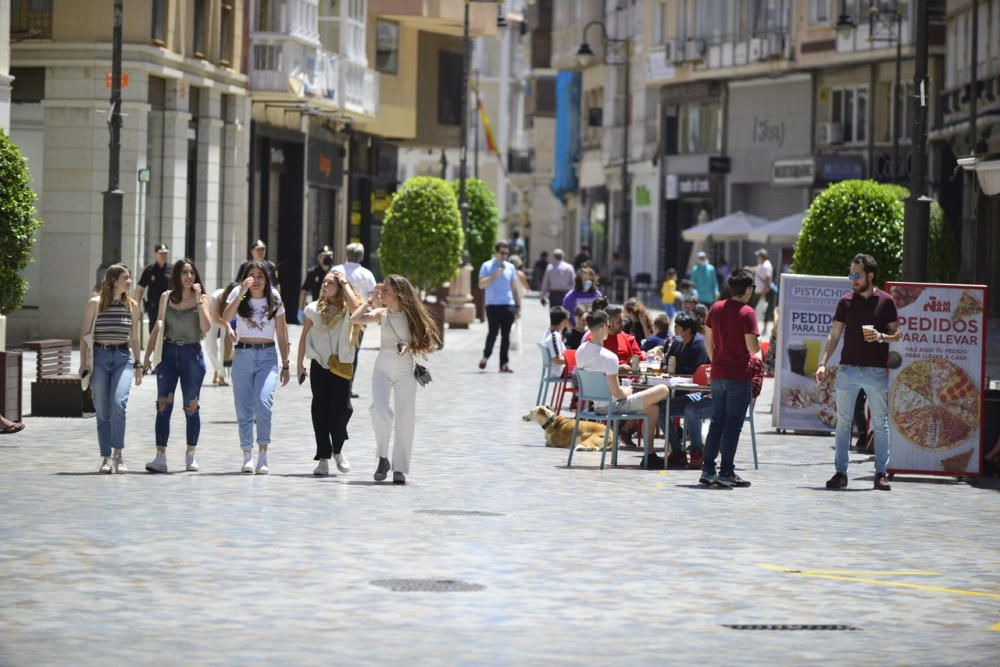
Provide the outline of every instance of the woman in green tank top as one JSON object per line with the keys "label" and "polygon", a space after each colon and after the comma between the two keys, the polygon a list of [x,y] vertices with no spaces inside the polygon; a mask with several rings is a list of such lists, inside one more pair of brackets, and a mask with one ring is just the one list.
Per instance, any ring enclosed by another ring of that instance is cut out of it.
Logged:
{"label": "woman in green tank top", "polygon": [[167,473],[166,451],[170,428],[170,422],[178,381],[180,382],[186,425],[186,470],[194,472],[200,469],[194,457],[200,431],[199,396],[206,369],[201,342],[212,325],[208,298],[204,291],[199,273],[192,260],[184,258],[175,263],[171,277],[170,290],[165,292],[160,299],[157,321],[152,331],[145,358],[145,368],[149,369],[154,349],[163,349],[156,368],[157,382],[157,413],[155,423],[156,454],[154,460],[146,465],[146,470],[152,473]]}

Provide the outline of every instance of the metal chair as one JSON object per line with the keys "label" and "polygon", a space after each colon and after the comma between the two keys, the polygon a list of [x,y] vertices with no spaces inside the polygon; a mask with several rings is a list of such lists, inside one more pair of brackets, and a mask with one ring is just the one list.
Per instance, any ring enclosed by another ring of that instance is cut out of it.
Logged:
{"label": "metal chair", "polygon": [[751,435],[753,457],[755,470],[759,468],[756,438],[754,419],[754,410],[756,402],[756,398],[752,398],[745,420],[747,422],[749,422]]}
{"label": "metal chair", "polygon": [[571,350],[567,349],[564,353],[564,357],[566,362],[563,375],[560,379],[562,380],[555,388],[553,395],[553,399],[552,408],[557,414],[561,412],[564,399],[566,394],[576,394],[576,388],[573,382],[573,373],[575,369],[575,358],[576,350]]}
{"label": "metal chair", "polygon": [[[606,423],[608,427],[605,433],[602,449],[600,468],[604,469],[608,440],[608,429],[614,432],[611,465],[617,466],[618,432],[621,421],[642,420],[644,432],[648,417],[645,412],[629,413],[615,411],[614,400],[610,392],[605,375],[599,372],[577,369],[573,376],[579,393],[573,433],[569,448],[567,467],[571,467],[579,426],[581,419]],[[607,413],[602,413],[595,410],[583,410],[584,401],[596,401],[608,403]],[[651,443],[647,443],[646,449],[651,450]],[[644,454],[644,465],[648,454]]]}
{"label": "metal chair", "polygon": [[551,377],[551,372],[553,364],[548,350],[543,343],[537,341],[536,345],[540,349],[542,357],[542,368],[540,381],[535,405],[548,405],[548,400],[549,386],[562,382],[564,378],[560,376],[555,377]]}

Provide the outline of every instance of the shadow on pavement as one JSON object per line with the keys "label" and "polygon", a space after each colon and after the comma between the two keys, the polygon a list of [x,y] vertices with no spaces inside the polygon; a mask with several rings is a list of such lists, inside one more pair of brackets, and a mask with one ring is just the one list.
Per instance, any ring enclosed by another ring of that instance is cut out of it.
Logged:
{"label": "shadow on pavement", "polygon": [[814,491],[820,491],[828,493],[862,492],[874,491],[874,488],[852,488],[832,489],[828,489],[824,486],[821,487],[817,486],[813,487],[807,486],[800,486],[796,488]]}

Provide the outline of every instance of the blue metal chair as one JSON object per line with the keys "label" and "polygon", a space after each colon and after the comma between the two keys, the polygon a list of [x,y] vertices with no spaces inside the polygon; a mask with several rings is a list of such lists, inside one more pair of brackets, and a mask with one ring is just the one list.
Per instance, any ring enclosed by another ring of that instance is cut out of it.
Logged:
{"label": "blue metal chair", "polygon": [[542,342],[537,342],[536,345],[540,349],[542,357],[542,368],[540,381],[535,405],[548,405],[549,386],[563,382],[563,377],[551,377],[552,366],[553,366],[550,354],[548,349]]}
{"label": "blue metal chair", "polygon": [[754,419],[754,409],[756,402],[756,398],[752,399],[744,422],[749,422],[751,435],[754,464],[755,469],[759,469],[758,457]]}
{"label": "blue metal chair", "polygon": [[[615,411],[614,402],[604,374],[599,372],[577,369],[574,375],[578,393],[577,407],[572,438],[570,443],[567,467],[571,467],[579,426],[581,419],[607,423],[609,430],[614,430],[613,447],[611,464],[616,466],[618,447],[620,421],[642,420],[645,434],[648,417],[644,412],[627,413]],[[595,410],[583,410],[584,401],[596,401],[608,403],[608,413],[602,413]],[[602,450],[600,468],[604,469],[608,440],[608,433],[606,429]],[[652,443],[646,443],[644,464]]]}

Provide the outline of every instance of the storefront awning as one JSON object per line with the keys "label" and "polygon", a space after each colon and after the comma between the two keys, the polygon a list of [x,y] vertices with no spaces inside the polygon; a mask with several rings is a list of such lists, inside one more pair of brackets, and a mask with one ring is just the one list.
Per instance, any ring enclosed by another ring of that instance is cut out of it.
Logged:
{"label": "storefront awning", "polygon": [[714,241],[736,241],[745,239],[750,232],[771,222],[766,219],[746,213],[741,210],[697,226],[692,227],[682,231],[682,238],[687,242],[705,241],[710,238]]}
{"label": "storefront awning", "polygon": [[756,229],[747,234],[748,240],[765,244],[794,244],[799,235],[806,211],[798,213],[779,219]]}

